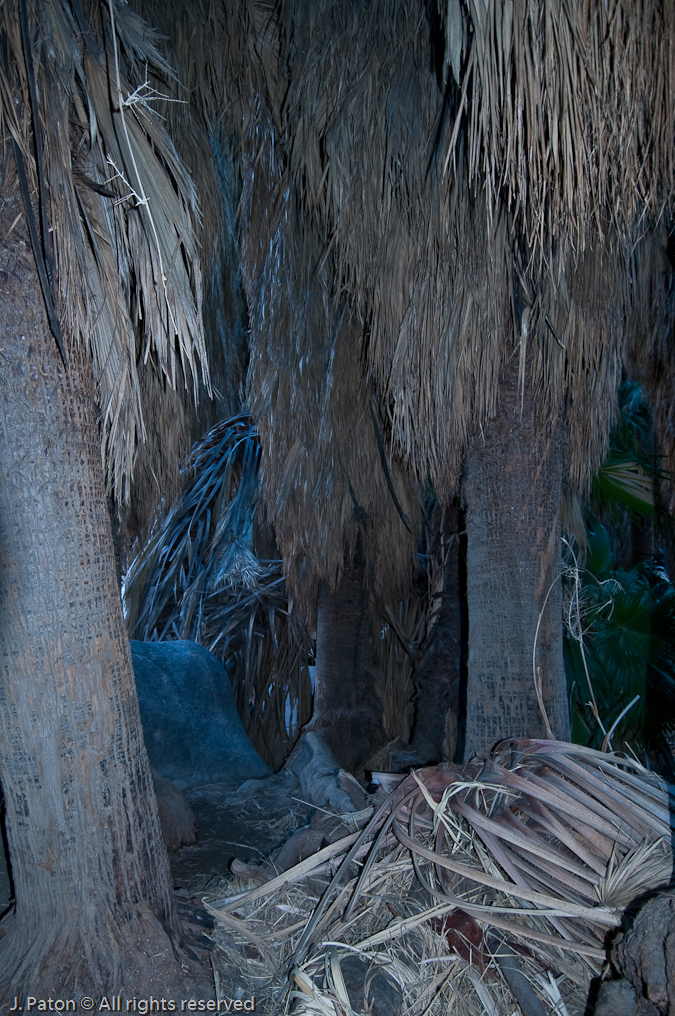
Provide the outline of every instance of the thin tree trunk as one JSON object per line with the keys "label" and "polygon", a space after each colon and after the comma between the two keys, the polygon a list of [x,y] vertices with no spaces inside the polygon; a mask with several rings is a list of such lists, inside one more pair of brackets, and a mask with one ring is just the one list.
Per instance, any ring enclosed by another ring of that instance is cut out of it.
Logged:
{"label": "thin tree trunk", "polygon": [[[63,997],[66,993],[190,997],[184,974],[193,972],[201,997],[210,980],[182,954],[171,880],[141,728],[130,655],[115,578],[114,552],[105,497],[90,363],[82,350],[69,349],[69,371],[64,371],[46,321],[30,247],[19,226],[0,245],[0,471],[0,778],[5,792],[6,830],[17,907],[0,925],[0,1000],[13,1004],[14,996]],[[6,183],[0,233],[4,238],[20,207]]]}
{"label": "thin tree trunk", "polygon": [[415,669],[415,681],[417,688],[417,710],[410,752],[399,752],[398,760],[419,764],[439,761],[443,758],[454,759],[456,746],[462,662],[462,567],[459,531],[460,510],[458,502],[451,502],[445,510],[445,538],[450,540],[444,563],[442,597],[423,657]]}
{"label": "thin tree trunk", "polygon": [[369,653],[368,641],[369,631],[368,592],[364,585],[364,568],[346,568],[336,590],[332,592],[324,582],[320,586],[317,605],[316,669],[313,715],[307,729],[321,734],[342,767],[355,773],[383,743],[382,706]]}
{"label": "thin tree trunk", "polygon": [[541,674],[544,703],[555,738],[569,739],[569,722],[566,683],[562,653],[562,602],[559,511],[562,491],[562,445],[560,425],[547,434],[538,429],[533,395],[527,383],[522,408],[517,376],[516,356],[500,383],[498,413],[483,435],[476,436],[469,447],[465,487],[467,542],[467,592],[469,639],[465,758],[487,753],[500,738],[547,736],[535,689],[535,674]]}

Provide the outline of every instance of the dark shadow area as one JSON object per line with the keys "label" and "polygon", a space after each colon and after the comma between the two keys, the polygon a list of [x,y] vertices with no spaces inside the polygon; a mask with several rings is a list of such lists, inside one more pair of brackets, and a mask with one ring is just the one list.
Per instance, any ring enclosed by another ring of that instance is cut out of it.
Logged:
{"label": "dark shadow area", "polygon": [[0,783],[0,835],[1,839],[0,854],[0,920],[14,902],[14,888],[11,871],[5,825],[5,806],[3,789]]}
{"label": "dark shadow area", "polygon": [[467,548],[466,517],[465,508],[461,508],[458,523],[459,533],[459,567],[458,571],[461,630],[458,709],[457,734],[456,748],[453,762],[460,764],[464,761],[466,737],[468,666],[468,639],[469,633],[468,622],[467,583]]}

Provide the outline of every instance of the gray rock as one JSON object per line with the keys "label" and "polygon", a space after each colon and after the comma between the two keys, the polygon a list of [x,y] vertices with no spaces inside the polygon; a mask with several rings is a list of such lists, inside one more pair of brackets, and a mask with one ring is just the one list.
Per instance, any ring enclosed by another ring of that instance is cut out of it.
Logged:
{"label": "gray rock", "polygon": [[[675,1010],[675,892],[668,891],[648,900],[639,911],[629,930],[617,936],[612,948],[611,956],[614,966],[636,990],[638,997],[651,1003],[655,1011],[665,1016]],[[643,1016],[642,1010],[637,1011]]]}
{"label": "gray rock", "polygon": [[131,640],[130,644],[145,742],[151,764],[162,776],[172,781],[183,791],[203,784],[223,782],[235,785],[247,779],[268,776],[271,771],[252,746],[239,717],[228,677],[223,667],[206,649],[191,641],[141,642]]}
{"label": "gray rock", "polygon": [[622,980],[606,981],[600,985],[593,1016],[637,1016],[637,994],[634,988],[627,981]]}

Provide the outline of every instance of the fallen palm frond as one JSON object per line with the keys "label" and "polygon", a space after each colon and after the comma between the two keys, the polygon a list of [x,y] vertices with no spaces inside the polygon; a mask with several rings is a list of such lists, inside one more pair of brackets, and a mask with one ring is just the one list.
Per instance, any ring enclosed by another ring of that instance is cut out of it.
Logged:
{"label": "fallen palm frond", "polygon": [[255,747],[276,771],[286,758],[312,709],[308,666],[311,647],[305,624],[288,606],[280,559],[260,559],[255,538],[260,448],[255,429],[246,415],[240,415],[216,425],[197,443],[185,471],[183,494],[144,547],[140,548],[125,577],[123,595],[129,636],[143,640],[192,639],[212,651],[230,672],[240,714]]}
{"label": "fallen palm frond", "polygon": [[560,742],[527,740],[502,742],[484,765],[436,767],[397,777],[383,775],[383,785],[395,782],[366,826],[263,885],[206,904],[218,923],[221,981],[227,981],[228,964],[235,964],[241,979],[242,962],[255,977],[264,1010],[278,1011],[284,998],[295,1001],[298,1012],[335,1016],[348,1006],[359,1014],[366,1005],[341,983],[340,972],[355,955],[363,962],[364,976],[376,970],[393,984],[407,1013],[437,1012],[480,1013],[487,1004],[495,1014],[510,1016],[522,992],[536,992],[543,1012],[560,1011],[560,1001],[576,1011],[582,1008],[591,978],[602,972],[605,934],[620,924],[624,907],[632,900],[669,883],[673,864],[671,840],[673,794],[666,784],[632,760]]}

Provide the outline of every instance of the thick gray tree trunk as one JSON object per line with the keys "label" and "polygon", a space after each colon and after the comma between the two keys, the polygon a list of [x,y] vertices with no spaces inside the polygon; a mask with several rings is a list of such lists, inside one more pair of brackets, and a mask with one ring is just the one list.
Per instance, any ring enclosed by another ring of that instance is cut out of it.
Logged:
{"label": "thick gray tree trunk", "polygon": [[[469,638],[465,758],[486,754],[499,738],[547,736],[535,689],[535,673],[541,672],[544,703],[555,738],[569,739],[568,702],[562,652],[562,600],[559,514],[562,489],[562,442],[560,425],[547,434],[537,428],[535,400],[527,383],[522,410],[517,378],[517,357],[501,378],[498,416],[472,442],[468,451],[465,487],[467,542],[467,594]],[[543,609],[537,639],[533,673],[533,651],[538,622]]]}
{"label": "thick gray tree trunk", "polygon": [[[81,350],[69,349],[70,367],[65,373],[46,321],[32,254],[20,222],[9,236],[9,226],[22,210],[8,171],[0,211],[0,679],[0,779],[5,795],[6,830],[17,907],[0,925],[0,1002],[13,1004],[14,996],[65,997],[69,994],[190,997],[185,975],[196,970],[182,951],[169,870],[141,728],[128,640],[124,629],[104,487],[90,363]],[[209,981],[199,967],[195,988],[201,995]]]}
{"label": "thick gray tree trunk", "polygon": [[320,585],[317,607],[316,671],[313,714],[307,729],[321,734],[342,767],[356,773],[383,743],[382,708],[369,651],[369,599],[362,568],[346,568],[336,590],[332,592],[324,582]]}

